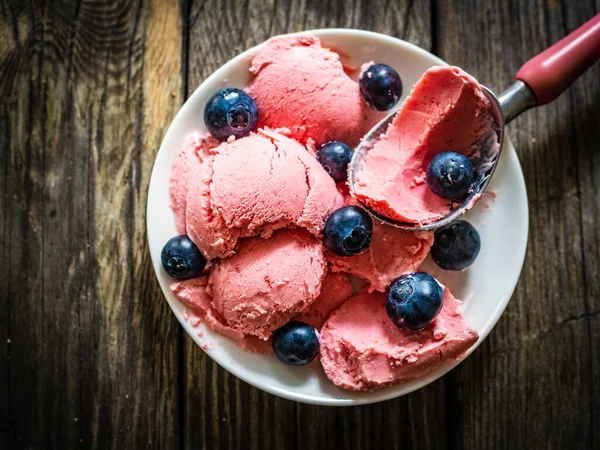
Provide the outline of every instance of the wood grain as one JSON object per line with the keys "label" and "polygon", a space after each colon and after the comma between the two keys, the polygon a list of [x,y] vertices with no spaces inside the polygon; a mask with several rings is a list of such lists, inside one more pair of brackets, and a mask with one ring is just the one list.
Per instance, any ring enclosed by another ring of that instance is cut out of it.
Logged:
{"label": "wood grain", "polygon": [[0,448],[69,448],[334,449],[521,449],[600,448],[600,220],[600,68],[598,64],[553,104],[527,113],[511,125],[508,132],[519,154],[527,182],[530,212],[530,238],[524,272],[506,313],[480,348],[448,376],[411,395],[379,404],[353,408],[324,408],[290,402],[257,390],[224,371],[193,343],[173,318],[155,280],[147,250],[144,215],[148,183],[156,150],[179,106],[208,75],[233,56],[275,34],[325,27],[354,27],[382,32],[411,41],[464,68],[497,92],[506,87],[522,63],[600,11],[600,0],[421,1],[405,0],[0,0]]}
{"label": "wood grain", "polygon": [[2,384],[10,389],[3,404],[8,431],[2,434],[8,448],[113,448],[172,447],[178,443],[178,338],[181,333],[159,291],[149,261],[146,244],[144,216],[148,179],[156,150],[170,120],[181,103],[181,26],[178,2],[157,0],[150,2],[124,1],[3,2],[2,31],[10,31],[2,42],[2,154],[8,164],[2,166],[3,238],[2,267],[7,269],[0,288],[11,325],[2,337],[11,341],[3,361]]}

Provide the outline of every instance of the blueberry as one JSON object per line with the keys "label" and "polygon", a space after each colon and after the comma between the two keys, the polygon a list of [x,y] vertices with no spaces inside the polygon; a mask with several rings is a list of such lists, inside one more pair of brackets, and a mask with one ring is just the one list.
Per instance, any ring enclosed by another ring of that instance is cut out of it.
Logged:
{"label": "blueberry", "polygon": [[480,252],[481,243],[479,234],[475,228],[469,223],[462,220],[458,220],[447,226],[441,228],[436,231],[434,237],[434,243],[431,249],[431,255],[433,260],[442,268],[448,270],[464,270],[472,264]]}
{"label": "blueberry", "polygon": [[393,282],[388,291],[386,306],[386,310],[389,317],[395,325],[402,329],[414,331],[421,330],[431,323],[441,310],[443,303],[443,290],[439,283],[429,274],[421,272],[416,272],[399,277]]}
{"label": "blueberry", "polygon": [[275,331],[273,335],[273,350],[278,359],[286,364],[293,365],[304,365],[308,364],[318,355],[320,348],[320,342],[315,329],[308,324],[298,321],[292,321],[283,326]]}
{"label": "blueberry", "polygon": [[333,212],[328,218],[325,225],[323,233],[323,242],[326,247],[336,254],[342,256],[351,256],[356,255],[366,250],[369,246],[371,241],[373,226],[373,222],[370,216],[364,209],[354,206],[345,206]]}
{"label": "blueberry", "polygon": [[207,103],[204,110],[204,119],[205,123],[213,137],[219,140],[223,141],[232,135],[239,138],[246,136],[256,128],[258,121],[258,107],[252,98],[242,90],[234,88],[227,88],[219,91],[212,96]]}
{"label": "blueberry", "polygon": [[197,247],[187,235],[181,235],[172,238],[166,243],[161,252],[161,262],[164,269],[171,277],[182,280],[196,277],[201,274],[207,262]]}
{"label": "blueberry", "polygon": [[398,101],[402,94],[402,83],[399,75],[396,70],[389,66],[384,64],[374,64],[364,71],[359,80],[360,92],[367,103],[376,110],[383,111],[391,109]]}
{"label": "blueberry", "polygon": [[348,165],[352,157],[352,150],[345,143],[334,141],[323,144],[319,149],[317,155],[318,160],[335,181],[339,182],[347,180],[347,173]]}
{"label": "blueberry", "polygon": [[462,154],[454,152],[442,152],[433,157],[428,166],[426,174],[426,180],[429,187],[432,192],[441,197],[447,199],[460,199],[468,192],[472,185],[474,178],[474,171],[471,162]]}

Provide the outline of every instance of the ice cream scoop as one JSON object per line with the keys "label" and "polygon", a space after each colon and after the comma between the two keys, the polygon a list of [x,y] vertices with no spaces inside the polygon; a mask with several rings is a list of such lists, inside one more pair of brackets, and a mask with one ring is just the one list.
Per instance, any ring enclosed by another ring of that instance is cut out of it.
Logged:
{"label": "ice cream scoop", "polygon": [[[461,200],[470,190],[474,180],[471,159],[498,154],[499,147],[493,121],[490,115],[491,104],[477,80],[459,68],[450,66],[435,66],[428,69],[417,82],[400,110],[394,117],[382,136],[375,140],[354,175],[353,196],[376,213],[394,221],[416,224],[427,224],[443,218],[450,213],[454,205],[454,199],[438,196],[430,183],[430,168],[440,156],[451,154],[456,161],[464,160],[471,166],[470,179],[460,195],[455,198]],[[490,147],[484,155],[479,149],[485,145]],[[440,185],[447,182],[447,177],[439,177]],[[434,181],[437,181],[437,171],[433,171]]]}
{"label": "ice cream scoop", "polygon": [[329,141],[340,141],[354,147],[363,135],[378,121],[383,117],[383,113],[370,108],[361,96],[358,83],[349,76],[354,69],[342,64],[340,54],[333,50],[322,46],[320,39],[307,33],[296,33],[272,37],[253,55],[249,70],[254,76],[246,90],[256,102],[260,111],[258,127],[276,128],[285,127],[289,129],[293,138],[305,144],[311,139],[317,146]]}
{"label": "ice cream scoop", "polygon": [[[478,136],[477,147],[471,156],[475,174],[475,180],[471,190],[463,200],[453,203],[445,215],[431,216],[430,220],[406,220],[406,215],[401,212],[397,214],[393,207],[393,202],[387,202],[385,198],[373,199],[359,192],[365,187],[365,181],[360,181],[361,173],[369,154],[381,139],[389,138],[386,134],[393,124],[397,112],[392,113],[372,128],[365,136],[355,151],[349,166],[348,179],[351,195],[375,217],[393,226],[408,230],[431,230],[449,224],[470,209],[485,191],[497,166],[502,148],[505,125],[530,108],[550,103],[591,66],[600,59],[600,13],[579,28],[543,52],[526,62],[517,73],[514,82],[508,89],[498,96],[485,86],[481,86],[481,91],[489,101],[488,113],[491,119],[491,132]],[[417,176],[407,182],[417,185],[424,182]],[[389,160],[380,165],[385,171],[389,166]],[[436,151],[445,151],[443,147]]]}

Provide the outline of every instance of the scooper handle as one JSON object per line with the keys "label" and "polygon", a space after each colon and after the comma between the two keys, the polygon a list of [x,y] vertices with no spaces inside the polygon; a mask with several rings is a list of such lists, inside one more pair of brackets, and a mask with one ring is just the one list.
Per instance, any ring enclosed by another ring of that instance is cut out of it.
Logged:
{"label": "scooper handle", "polygon": [[526,62],[517,73],[515,78],[527,84],[535,94],[538,106],[549,103],[557,97],[591,66],[600,59],[600,14],[598,14],[583,25],[549,48]]}

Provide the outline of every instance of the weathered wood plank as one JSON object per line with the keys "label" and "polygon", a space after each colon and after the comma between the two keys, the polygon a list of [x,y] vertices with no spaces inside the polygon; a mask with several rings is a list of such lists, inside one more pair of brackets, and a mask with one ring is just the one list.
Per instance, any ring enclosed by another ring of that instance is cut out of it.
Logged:
{"label": "weathered wood plank", "polygon": [[[14,329],[12,321],[14,314],[9,300],[12,296],[11,287],[11,279],[14,272],[16,277],[17,268],[22,266],[21,260],[25,257],[26,250],[23,246],[23,234],[26,230],[16,230],[11,234],[10,220],[19,220],[24,212],[11,209],[16,199],[9,197],[9,184],[15,182],[9,175],[12,162],[9,146],[11,141],[11,125],[6,114],[9,108],[16,108],[19,100],[15,94],[0,100],[0,216],[0,382],[0,417],[6,418],[0,423],[0,447],[8,449],[14,432],[12,425],[8,419],[11,415],[10,398],[10,383],[11,347],[15,338],[19,339],[23,331]],[[20,48],[26,44],[26,36],[31,30],[17,27],[15,17],[18,13],[15,9],[15,5],[4,2],[0,5],[0,42],[4,43],[0,47],[0,86],[1,92],[7,92],[6,85],[12,90],[17,86],[11,73],[20,69],[23,63],[21,59],[16,57]],[[23,156],[19,155],[20,167],[16,169],[23,173]],[[22,250],[20,254],[13,256],[12,247]],[[19,186],[20,193],[24,196],[23,186]],[[29,376],[29,372],[22,375]],[[12,266],[13,262],[19,265]],[[27,101],[24,97],[21,101]]]}
{"label": "weathered wood plank", "polygon": [[[220,368],[186,336],[184,349],[185,361],[185,392],[190,397],[186,399],[183,428],[185,448],[279,449],[284,448],[343,448],[347,449],[431,448],[445,448],[445,426],[444,385],[441,381],[415,394],[386,403],[359,408],[327,408],[296,404],[270,396],[236,379]],[[308,1],[274,2],[192,1],[190,13],[189,60],[189,94],[211,73],[233,56],[275,34],[327,27],[350,27],[370,29],[400,37],[427,48],[431,47],[430,5],[426,2]]]}
{"label": "weathered wood plank", "polygon": [[[575,151],[577,161],[578,191],[581,207],[580,225],[581,229],[581,247],[584,276],[584,290],[586,302],[585,313],[581,320],[575,319],[582,327],[584,323],[588,326],[590,352],[589,359],[591,372],[588,376],[591,382],[583,387],[591,402],[590,448],[600,448],[600,383],[596,380],[600,380],[600,229],[598,225],[600,218],[600,121],[600,64],[596,64],[568,93],[570,102],[569,128],[572,135],[572,140],[566,151]],[[570,30],[575,28],[592,14],[600,12],[600,1],[596,1],[595,8],[564,8],[565,18],[565,29]]]}
{"label": "weathered wood plank", "polygon": [[[45,90],[41,80],[40,68],[44,55],[42,50],[43,28],[35,26],[38,19],[27,5],[8,4],[14,39],[12,47],[2,52],[7,55],[2,70],[2,86],[11,88],[2,93],[3,122],[6,133],[2,151],[9,162],[5,170],[4,196],[7,203],[7,220],[4,230],[4,242],[8,243],[10,252],[3,254],[3,266],[8,268],[4,301],[7,305],[10,321],[10,329],[7,366],[9,391],[5,401],[9,416],[10,437],[9,444],[18,445],[30,435],[39,440],[45,430],[41,420],[44,390],[40,372],[45,369],[43,359],[44,319],[43,288],[43,233],[41,222],[43,218],[44,186],[42,175],[44,171],[43,141],[39,105]],[[29,420],[12,422],[12,418],[21,414]],[[65,435],[65,441],[72,442],[73,436]],[[11,75],[18,72],[17,80]],[[31,395],[32,390],[39,395]]]}
{"label": "weathered wood plank", "polygon": [[381,403],[357,407],[331,408],[306,405],[298,405],[298,448],[367,449],[442,449],[446,448],[446,431],[445,388],[443,379],[438,381],[416,392],[400,398]]}
{"label": "weathered wood plank", "polygon": [[2,243],[9,251],[2,254],[2,266],[11,269],[2,280],[10,317],[10,338],[8,374],[9,393],[2,401],[11,435],[6,440],[16,448],[74,448],[80,445],[89,448],[172,448],[178,443],[177,374],[177,342],[180,330],[158,288],[150,263],[146,245],[144,216],[147,186],[154,156],[166,127],[181,103],[182,96],[172,97],[172,92],[181,93],[181,19],[177,1],[99,1],[5,2],[10,18],[3,14],[3,33],[8,27],[21,43],[16,45],[2,39],[2,51],[2,101],[3,157],[7,159],[0,197],[7,203]]}
{"label": "weathered wood plank", "polygon": [[[597,300],[592,300],[597,271],[591,274],[585,256],[591,249],[591,267],[598,262],[597,231],[590,226],[591,217],[598,218],[597,186],[591,181],[598,176],[598,163],[594,167],[590,150],[583,147],[597,141],[600,122],[597,113],[590,111],[599,106],[598,66],[552,105],[527,113],[510,126],[508,132],[520,156],[528,188],[530,213],[530,236],[526,264],[515,295],[500,322],[479,350],[447,378],[449,388],[457,393],[449,408],[457,412],[448,425],[452,446],[463,448],[591,448],[592,414],[598,403],[592,397],[592,339],[597,339],[598,331],[590,327],[589,317],[597,311]],[[593,16],[595,8],[588,2],[542,2],[532,0],[508,2],[439,2],[439,54],[449,62],[463,67],[485,84],[499,92],[509,84],[521,64]],[[587,221],[586,235],[590,246],[582,240],[582,218]]]}

